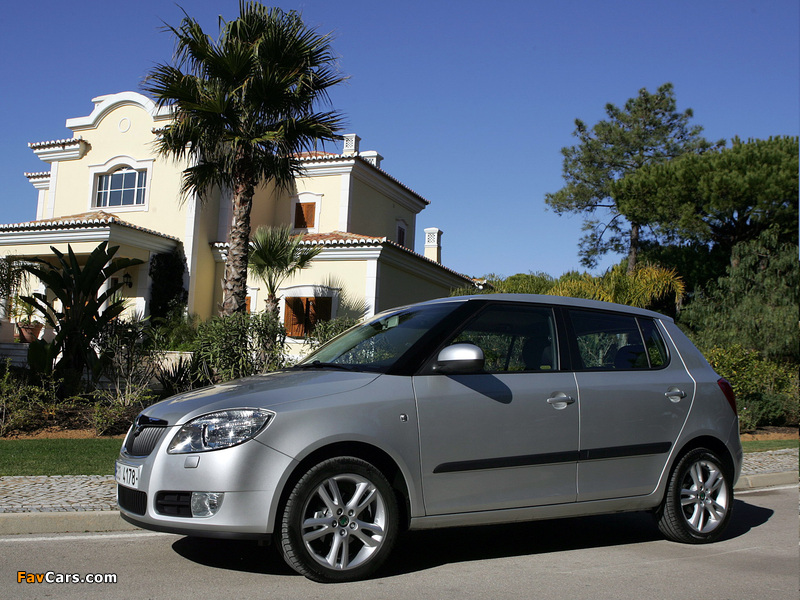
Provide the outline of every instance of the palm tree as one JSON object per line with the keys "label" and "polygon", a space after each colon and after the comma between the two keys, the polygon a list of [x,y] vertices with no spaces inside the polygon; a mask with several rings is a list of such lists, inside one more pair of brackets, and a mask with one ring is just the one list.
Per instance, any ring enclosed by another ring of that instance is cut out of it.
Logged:
{"label": "palm tree", "polygon": [[175,65],[158,65],[149,74],[143,87],[161,106],[172,105],[175,118],[161,133],[156,146],[160,154],[187,161],[190,166],[183,171],[182,190],[184,198],[195,195],[202,201],[212,189],[229,189],[232,196],[232,218],[223,286],[222,315],[245,311],[248,245],[251,230],[250,217],[254,191],[260,185],[271,182],[282,188],[288,187],[301,169],[298,153],[315,148],[317,143],[339,139],[342,117],[337,111],[315,112],[315,105],[329,101],[328,88],[345,80],[337,71],[328,35],[322,35],[305,26],[297,12],[265,7],[256,2],[240,2],[240,17],[230,22],[220,21],[220,37],[214,42],[188,14],[178,27],[165,26],[176,38]]}
{"label": "palm tree", "polygon": [[685,285],[674,269],[667,269],[660,266],[640,263],[630,273],[623,264],[616,265],[603,275],[595,277],[587,273],[577,277],[562,278],[547,294],[592,299],[644,308],[652,308],[659,300],[674,297],[676,308],[680,306],[685,290]]}
{"label": "palm tree", "polygon": [[302,235],[293,236],[289,226],[263,227],[258,229],[252,239],[249,257],[249,265],[255,275],[263,281],[267,289],[266,307],[268,312],[278,315],[278,291],[283,281],[295,273],[309,266],[310,261],[321,252],[322,248],[302,245]]}
{"label": "palm tree", "polygon": [[114,258],[120,246],[108,247],[108,241],[102,241],[88,256],[82,266],[69,243],[66,254],[51,246],[55,259],[53,264],[42,258],[31,258],[23,268],[46,286],[48,293],[34,293],[29,296],[21,296],[21,300],[41,312],[47,322],[56,332],[55,338],[49,346],[48,360],[60,356],[55,367],[60,374],[74,377],[78,383],[86,371],[93,377],[97,375],[98,359],[95,344],[103,329],[125,310],[125,299],[116,295],[125,284],[120,281],[113,285],[109,283],[111,276],[119,271],[143,264],[143,260],[132,258]]}

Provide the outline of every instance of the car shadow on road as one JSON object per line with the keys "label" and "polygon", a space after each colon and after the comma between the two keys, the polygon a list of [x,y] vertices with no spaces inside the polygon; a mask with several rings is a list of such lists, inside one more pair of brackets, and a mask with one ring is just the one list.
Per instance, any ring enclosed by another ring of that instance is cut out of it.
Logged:
{"label": "car shadow on road", "polygon": [[[446,564],[522,556],[543,555],[572,550],[626,545],[664,540],[650,513],[638,512],[488,526],[454,528],[408,532],[401,536],[392,555],[378,576],[389,577],[427,570]],[[294,571],[286,565],[274,547],[261,545],[255,542],[184,537],[173,543],[173,550],[183,558],[202,565],[234,571],[289,576],[295,575]],[[739,537],[766,523],[775,512],[740,500],[735,500],[732,518],[723,540]]]}
{"label": "car shadow on road", "polygon": [[172,548],[180,556],[195,563],[211,567],[234,571],[275,575],[297,575],[282,559],[274,547],[267,545],[262,545],[254,541],[250,541],[184,537],[174,542]]}

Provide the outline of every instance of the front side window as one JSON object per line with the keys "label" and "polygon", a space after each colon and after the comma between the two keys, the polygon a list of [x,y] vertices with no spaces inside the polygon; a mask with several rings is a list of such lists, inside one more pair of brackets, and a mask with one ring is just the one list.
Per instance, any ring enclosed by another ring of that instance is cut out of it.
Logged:
{"label": "front side window", "polygon": [[581,366],[584,370],[631,370],[659,368],[667,364],[666,347],[652,320],[625,315],[599,312],[595,311],[570,310],[570,316],[577,343]]}
{"label": "front side window", "polygon": [[489,306],[465,326],[465,327],[450,343],[469,343],[480,347],[484,354],[485,362],[484,371],[492,373],[534,371],[551,371],[557,369],[557,354],[555,327],[552,310],[545,307],[530,307],[498,304]]}
{"label": "front side window", "polygon": [[146,179],[147,172],[145,170],[137,171],[126,166],[111,173],[98,175],[97,188],[94,205],[98,208],[128,206],[141,206],[145,204]]}
{"label": "front side window", "polygon": [[324,345],[301,361],[295,368],[311,368],[336,367],[351,370],[360,370],[386,372],[416,345],[422,338],[461,304],[455,303],[444,303],[432,305],[412,307],[405,309],[379,314],[372,320],[348,331]]}

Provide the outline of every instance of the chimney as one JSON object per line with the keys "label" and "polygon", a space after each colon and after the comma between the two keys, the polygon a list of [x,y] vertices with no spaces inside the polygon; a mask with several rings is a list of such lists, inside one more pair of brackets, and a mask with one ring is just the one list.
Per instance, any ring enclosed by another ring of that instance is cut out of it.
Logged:
{"label": "chimney", "polygon": [[377,168],[380,168],[383,157],[376,151],[366,151],[359,154],[365,160]]}
{"label": "chimney", "polygon": [[425,239],[424,256],[429,259],[438,263],[441,263],[441,237],[443,233],[441,230],[435,227],[433,227],[424,229]]}
{"label": "chimney", "polygon": [[361,139],[360,137],[353,133],[349,134],[345,134],[343,137],[344,142],[343,147],[343,156],[357,156],[359,153],[359,147]]}

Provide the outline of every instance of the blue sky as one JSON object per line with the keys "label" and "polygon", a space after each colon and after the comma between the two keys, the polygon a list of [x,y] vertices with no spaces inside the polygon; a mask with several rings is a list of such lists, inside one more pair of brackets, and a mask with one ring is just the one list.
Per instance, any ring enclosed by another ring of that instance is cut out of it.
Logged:
{"label": "blue sky", "polygon": [[[332,94],[333,105],[347,115],[347,131],[360,135],[362,150],[377,150],[385,157],[383,168],[432,202],[417,218],[418,242],[423,228],[435,226],[443,230],[443,262],[450,267],[473,276],[541,271],[556,275],[579,267],[578,250],[582,219],[578,216],[559,217],[547,209],[543,197],[563,186],[560,148],[572,144],[575,117],[592,124],[605,117],[605,103],[622,104],[644,87],[652,92],[665,81],[674,83],[679,109],[691,108],[709,140],[798,134],[800,110],[800,4],[795,0],[673,0],[669,2],[564,0],[420,1],[305,0],[279,3],[283,9],[300,9],[307,24],[335,33],[341,69],[351,80]],[[92,97],[128,90],[138,91],[142,78],[154,64],[170,60],[173,40],[159,29],[163,21],[176,25],[183,15],[177,5],[161,0],[13,2],[3,8],[5,26],[0,41],[0,81],[4,81],[0,104],[5,120],[0,146],[0,223],[25,221],[35,218],[36,192],[22,173],[48,169],[28,148],[26,143],[71,137],[65,119],[90,114]],[[218,14],[230,19],[238,14],[238,0],[184,0],[179,4],[215,36]],[[620,258],[608,257],[599,271]]]}

